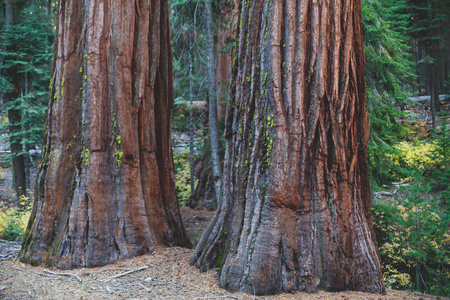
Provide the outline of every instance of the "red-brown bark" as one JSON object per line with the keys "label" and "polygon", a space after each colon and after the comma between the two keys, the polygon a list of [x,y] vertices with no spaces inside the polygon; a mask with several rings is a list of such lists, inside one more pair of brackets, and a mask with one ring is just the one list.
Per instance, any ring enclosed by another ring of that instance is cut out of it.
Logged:
{"label": "red-brown bark", "polygon": [[50,98],[42,163],[38,177],[33,210],[19,258],[35,265],[44,263],[64,269],[85,266],[89,267],[103,265],[125,258],[154,251],[157,245],[190,246],[183,226],[174,187],[174,172],[170,139],[171,110],[173,102],[172,65],[167,0],[151,1],[147,0],[125,1],[104,0],[76,1],[60,0],[58,8],[58,24],[55,44]]}
{"label": "red-brown bark", "polygon": [[229,290],[261,294],[269,294],[285,291],[343,290],[348,289],[381,293],[385,292],[380,262],[370,216],[370,190],[368,177],[366,148],[369,130],[364,81],[364,54],[361,23],[360,0],[301,0],[254,0],[242,2],[240,25],[240,39],[233,85],[228,103],[225,134],[227,143],[221,201],[216,216],[201,238],[191,262],[204,271],[215,266],[220,269],[220,285]]}
{"label": "red-brown bark", "polygon": [[218,117],[219,121],[226,116],[226,102],[228,98],[229,88],[232,76],[232,60],[235,55],[235,51],[230,45],[235,42],[236,34],[239,8],[238,1],[230,1],[230,7],[225,8],[223,13],[226,21],[218,31],[217,44],[216,46],[217,50],[217,66],[216,71],[218,110]]}

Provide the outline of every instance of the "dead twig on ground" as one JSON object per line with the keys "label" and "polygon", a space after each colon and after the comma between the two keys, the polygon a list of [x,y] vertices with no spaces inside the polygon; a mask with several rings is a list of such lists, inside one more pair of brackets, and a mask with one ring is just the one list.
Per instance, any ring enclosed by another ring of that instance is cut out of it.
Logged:
{"label": "dead twig on ground", "polygon": [[75,274],[67,273],[61,273],[53,272],[46,270],[45,270],[41,273],[39,273],[37,274],[46,276],[51,277],[53,276],[47,276],[50,275],[54,275],[58,276],[71,277],[76,279],[80,282],[82,282],[81,278]]}
{"label": "dead twig on ground", "polygon": [[39,272],[36,274],[43,276],[53,279],[61,279],[59,278],[42,272]]}
{"label": "dead twig on ground", "polygon": [[112,276],[102,281],[104,282],[108,282],[112,280],[113,279],[121,277],[137,272],[141,271],[148,268],[148,266],[144,266],[128,271],[124,272],[114,276]]}
{"label": "dead twig on ground", "polygon": [[378,192],[374,192],[374,195],[377,196],[393,196],[397,194],[398,189],[396,189],[392,192],[384,191]]}

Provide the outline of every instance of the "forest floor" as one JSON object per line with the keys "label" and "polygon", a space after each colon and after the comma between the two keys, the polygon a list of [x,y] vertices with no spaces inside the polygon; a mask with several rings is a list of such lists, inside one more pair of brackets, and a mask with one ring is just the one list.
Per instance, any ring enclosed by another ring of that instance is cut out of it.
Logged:
{"label": "forest floor", "polygon": [[[140,256],[132,259],[124,260],[103,267],[65,271],[40,267],[35,267],[17,262],[16,255],[20,248],[20,243],[0,241],[0,261],[3,257],[7,259],[0,262],[0,299],[244,299],[303,299],[307,300],[316,299],[342,300],[349,299],[396,299],[400,300],[413,299],[420,300],[441,299],[445,298],[404,291],[388,290],[386,295],[380,295],[349,291],[335,293],[320,291],[310,294],[297,292],[292,294],[284,294],[260,297],[252,295],[239,293],[229,293],[219,287],[217,270],[211,270],[205,273],[201,273],[194,267],[189,265],[189,260],[194,250],[182,248],[158,248],[154,254]],[[196,241],[215,213],[205,210],[199,211],[184,207],[182,213],[189,237]]]}

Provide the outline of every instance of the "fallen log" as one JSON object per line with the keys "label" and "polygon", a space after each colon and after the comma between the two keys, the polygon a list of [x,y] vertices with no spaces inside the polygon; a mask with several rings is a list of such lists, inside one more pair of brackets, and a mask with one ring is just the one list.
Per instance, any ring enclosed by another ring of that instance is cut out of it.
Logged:
{"label": "fallen log", "polygon": [[[415,102],[419,102],[430,101],[431,97],[432,96],[417,96],[413,97],[409,97],[408,99]],[[439,99],[441,102],[445,102],[450,101],[450,94],[442,94],[444,95],[439,95]]]}

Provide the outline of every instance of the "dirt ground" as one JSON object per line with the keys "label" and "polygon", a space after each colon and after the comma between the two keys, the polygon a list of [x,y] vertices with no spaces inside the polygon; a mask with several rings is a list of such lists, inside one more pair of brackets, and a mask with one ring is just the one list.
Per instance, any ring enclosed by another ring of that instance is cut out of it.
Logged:
{"label": "dirt ground", "polygon": [[[103,267],[65,271],[35,267],[18,262],[16,256],[21,244],[0,241],[0,288],[0,299],[173,299],[303,299],[307,300],[316,299],[342,300],[349,299],[395,299],[404,300],[409,299],[424,300],[445,298],[402,291],[388,290],[387,295],[377,295],[358,292],[348,292],[332,293],[321,291],[311,294],[299,293],[260,297],[252,295],[239,293],[229,293],[219,287],[217,271],[211,270],[205,273],[201,273],[194,267],[189,265],[189,260],[194,250],[182,248],[158,248],[155,253],[117,262]],[[189,236],[193,242],[197,242],[201,233],[207,226],[214,213],[206,210],[199,211],[184,207],[182,213]]]}

